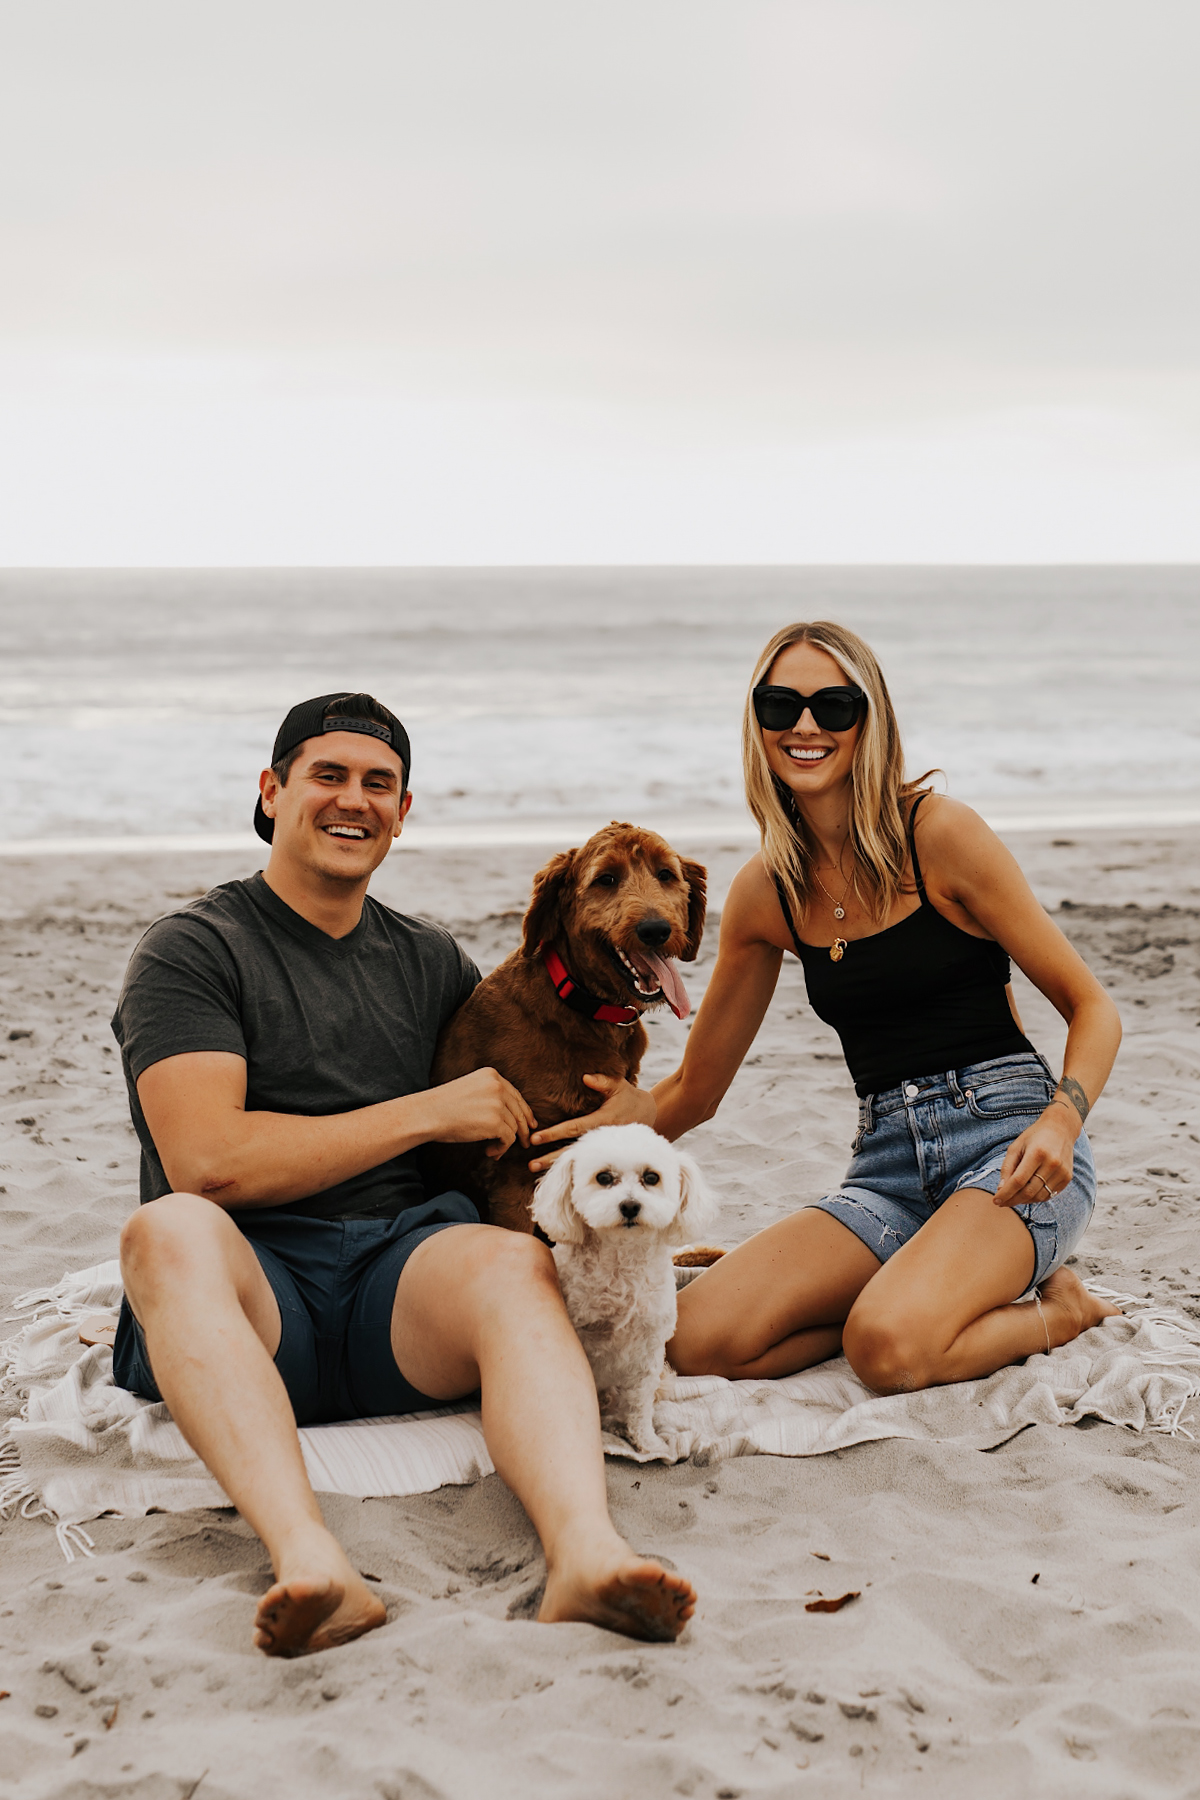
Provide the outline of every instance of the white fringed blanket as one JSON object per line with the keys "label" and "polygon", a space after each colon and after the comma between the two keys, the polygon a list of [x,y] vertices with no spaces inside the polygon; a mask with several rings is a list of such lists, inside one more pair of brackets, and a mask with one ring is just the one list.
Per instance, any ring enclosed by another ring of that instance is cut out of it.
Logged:
{"label": "white fringed blanket", "polygon": [[[979,1448],[994,1447],[1033,1423],[1064,1425],[1092,1416],[1139,1431],[1186,1432],[1190,1402],[1200,1395],[1200,1328],[1181,1317],[1114,1295],[1129,1311],[1062,1348],[978,1381],[881,1399],[861,1384],[843,1358],[776,1382],[669,1377],[661,1390],[655,1418],[675,1460],[704,1464],[746,1454],[808,1456],[887,1437],[957,1441]],[[0,1516],[41,1514],[55,1524],[67,1558],[91,1546],[82,1524],[105,1513],[132,1516],[230,1503],[189,1447],[164,1406],[142,1401],[113,1384],[110,1350],[79,1345],[78,1326],[87,1315],[120,1306],[119,1266],[114,1261],[64,1278],[55,1290],[24,1296],[15,1311],[35,1315],[0,1351],[6,1386],[25,1397],[21,1413],[0,1435]],[[304,1428],[299,1434],[314,1489],[366,1497],[407,1495],[477,1480],[493,1471],[477,1410],[449,1408],[420,1415]],[[612,1437],[604,1445],[612,1455],[635,1457],[629,1446]]]}

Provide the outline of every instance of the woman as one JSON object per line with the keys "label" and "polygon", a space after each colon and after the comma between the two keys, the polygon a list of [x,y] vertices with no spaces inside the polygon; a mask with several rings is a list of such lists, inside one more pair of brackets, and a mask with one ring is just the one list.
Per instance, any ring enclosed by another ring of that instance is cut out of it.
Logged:
{"label": "woman", "polygon": [[[1121,1034],[1112,1000],[1037,902],[1010,853],[970,808],[904,779],[901,743],[887,687],[870,647],[842,626],[819,623],[787,626],[764,649],[746,706],[743,742],[747,798],[762,833],[762,850],[735,877],[722,918],[718,960],[679,1069],[647,1095],[622,1086],[590,1118],[534,1136],[535,1144],[631,1116],[646,1119],[672,1140],[714,1113],[755,1037],[773,994],[785,949],[801,958],[813,1009],[838,1030],[860,1101],[859,1127],[843,1186],[740,1246],[682,1291],[670,1362],[680,1373],[781,1377],[844,1351],[858,1376],[878,1392],[897,1392],[977,1377],[1073,1338],[1117,1309],[1096,1300],[1063,1265],[1081,1238],[1094,1206],[1095,1173],[1083,1125],[1110,1072]],[[1062,1080],[1056,1082],[1024,1034],[1009,988],[1011,956],[1069,1024]]]}

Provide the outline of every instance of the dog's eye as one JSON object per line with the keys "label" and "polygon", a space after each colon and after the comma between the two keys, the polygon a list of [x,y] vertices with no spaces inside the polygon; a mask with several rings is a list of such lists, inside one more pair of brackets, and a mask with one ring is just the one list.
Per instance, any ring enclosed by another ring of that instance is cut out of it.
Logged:
{"label": "dog's eye", "polygon": [[603,1187],[610,1187],[616,1183],[616,1177],[612,1171],[606,1169],[598,1172],[595,1177],[597,1184]]}
{"label": "dog's eye", "polygon": [[609,870],[595,877],[591,885],[609,888],[614,888],[619,884],[617,875]]}
{"label": "dog's eye", "polygon": [[674,883],[677,879],[675,872],[667,867],[658,872],[657,879],[663,883]]}
{"label": "dog's eye", "polygon": [[660,1174],[653,1169],[647,1169],[643,1172],[642,1181],[644,1186],[651,1186],[659,1184],[661,1180]]}

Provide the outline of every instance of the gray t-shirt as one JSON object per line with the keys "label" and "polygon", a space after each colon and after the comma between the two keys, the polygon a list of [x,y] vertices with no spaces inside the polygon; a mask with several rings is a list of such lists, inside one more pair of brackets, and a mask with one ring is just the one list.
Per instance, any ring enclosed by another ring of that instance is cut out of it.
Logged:
{"label": "gray t-shirt", "polygon": [[[438,1032],[479,983],[479,971],[447,932],[433,923],[401,915],[367,896],[360,922],[348,936],[335,940],[305,920],[274,894],[260,874],[224,885],[149,927],[133,953],[111,1027],[121,1048],[133,1122],[141,1143],[141,1201],[145,1203],[172,1191],[139,1104],[135,1083],[147,1067],[168,1057],[191,1052],[225,1051],[244,1057],[247,1067],[246,1110],[313,1116],[338,1114],[427,1089]],[[391,1218],[426,1199],[416,1160],[403,1155],[278,1210],[319,1218]]]}

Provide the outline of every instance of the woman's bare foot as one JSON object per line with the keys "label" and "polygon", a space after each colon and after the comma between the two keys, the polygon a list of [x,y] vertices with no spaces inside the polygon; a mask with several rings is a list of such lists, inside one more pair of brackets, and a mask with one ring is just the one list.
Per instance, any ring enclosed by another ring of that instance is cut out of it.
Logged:
{"label": "woman's bare foot", "polygon": [[337,1647],[385,1623],[386,1609],[348,1562],[334,1539],[321,1530],[281,1557],[277,1581],[260,1600],[255,1621],[254,1643],[267,1654],[290,1657]]}
{"label": "woman's bare foot", "polygon": [[663,1568],[657,1561],[639,1556],[617,1537],[612,1544],[599,1550],[586,1549],[575,1556],[563,1556],[549,1572],[538,1620],[547,1623],[575,1621],[592,1623],[628,1636],[651,1641],[670,1642],[678,1637],[695,1611],[696,1595],[688,1580]]}
{"label": "woman's bare foot", "polygon": [[1121,1315],[1118,1307],[1091,1294],[1072,1271],[1064,1267],[1057,1270],[1042,1284],[1040,1291],[1043,1312],[1052,1343],[1056,1347],[1071,1342],[1084,1331],[1100,1323],[1106,1318]]}

